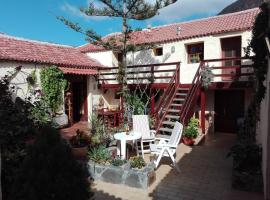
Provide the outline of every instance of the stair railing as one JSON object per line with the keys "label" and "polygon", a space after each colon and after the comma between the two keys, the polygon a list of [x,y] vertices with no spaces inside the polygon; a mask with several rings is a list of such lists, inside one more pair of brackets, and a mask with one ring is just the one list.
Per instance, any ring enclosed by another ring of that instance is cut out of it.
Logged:
{"label": "stair railing", "polygon": [[191,116],[195,106],[197,100],[199,96],[199,94],[201,87],[201,71],[204,67],[206,62],[202,61],[199,66],[196,72],[187,95],[180,111],[180,120],[183,124],[187,125],[188,121]]}
{"label": "stair railing", "polygon": [[173,100],[178,88],[180,80],[180,61],[176,66],[175,74],[174,75],[171,79],[168,85],[160,99],[158,104],[156,107],[154,116],[155,116],[156,121],[155,125],[157,133],[158,132],[167,113],[168,113],[168,109]]}

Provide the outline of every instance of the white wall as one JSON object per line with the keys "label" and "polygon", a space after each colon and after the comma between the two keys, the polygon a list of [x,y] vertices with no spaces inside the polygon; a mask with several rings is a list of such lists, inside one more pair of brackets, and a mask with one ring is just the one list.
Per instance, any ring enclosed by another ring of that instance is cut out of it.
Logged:
{"label": "white wall", "polygon": [[266,90],[265,98],[263,100],[261,104],[260,113],[260,121],[258,122],[257,135],[257,141],[262,145],[263,153],[262,165],[263,169],[264,187],[265,195],[265,199],[269,199],[270,197],[270,135],[269,137],[270,131],[270,58],[269,60],[269,64],[267,78],[265,82]]}
{"label": "white wall", "polygon": [[[221,48],[221,38],[227,38],[232,37],[241,36],[242,40],[242,56],[246,55],[243,48],[248,46],[248,43],[251,38],[251,31],[247,31],[243,32],[238,32],[222,34],[197,38],[190,39],[179,41],[167,43],[160,44],[156,47],[163,47],[163,56],[155,56],[152,49],[150,50],[143,50],[138,52],[132,53],[128,53],[127,58],[128,65],[140,65],[147,64],[160,63],[181,62],[180,75],[180,83],[185,84],[191,83],[198,68],[199,63],[193,64],[188,64],[188,58],[186,46],[190,44],[199,43],[204,42],[204,59],[216,59],[221,58],[222,53]],[[88,56],[97,60],[106,66],[110,67],[117,66],[117,62],[114,54],[110,51],[103,51],[105,52],[87,53]],[[175,69],[175,66],[163,66],[161,67],[156,67],[156,69]],[[210,66],[221,66],[221,62],[217,63],[211,63]],[[156,80],[156,83],[164,82],[168,82],[168,78],[167,80]],[[109,81],[106,83],[114,84],[117,82],[115,81]],[[214,70],[213,73],[220,73],[221,70]],[[173,74],[172,73],[167,73],[163,75],[169,76]],[[215,78],[214,82],[215,81],[220,81],[220,78]],[[106,78],[113,78],[113,76],[106,76]],[[161,75],[161,74],[154,74],[157,76]],[[174,48],[174,52],[172,51]],[[139,76],[143,76],[142,74]]]}
{"label": "white wall", "polygon": [[43,65],[37,65],[29,63],[11,62],[0,62],[0,77],[2,77],[9,74],[14,72],[16,67],[21,66],[22,66],[21,71],[12,79],[11,84],[15,86],[15,92],[13,97],[19,97],[23,99],[25,99],[26,98],[29,91],[28,85],[26,79],[29,74],[36,69],[37,82],[36,89],[40,88],[40,78],[39,73],[41,68],[45,66]]}

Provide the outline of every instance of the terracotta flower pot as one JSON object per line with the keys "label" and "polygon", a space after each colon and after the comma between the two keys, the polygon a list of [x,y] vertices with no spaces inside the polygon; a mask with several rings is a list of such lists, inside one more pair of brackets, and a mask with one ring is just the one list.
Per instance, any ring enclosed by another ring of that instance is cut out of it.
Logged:
{"label": "terracotta flower pot", "polygon": [[183,137],[182,140],[184,144],[189,146],[193,146],[195,142],[193,138],[187,137]]}
{"label": "terracotta flower pot", "polygon": [[85,147],[72,147],[72,153],[75,158],[86,158],[88,151],[88,150],[87,146],[83,146]]}

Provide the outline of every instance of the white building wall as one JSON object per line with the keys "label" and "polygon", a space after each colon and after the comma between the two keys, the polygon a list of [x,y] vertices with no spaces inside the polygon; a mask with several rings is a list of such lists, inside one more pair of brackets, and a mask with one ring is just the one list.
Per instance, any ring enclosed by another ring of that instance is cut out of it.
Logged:
{"label": "white building wall", "polygon": [[[155,56],[152,49],[150,50],[143,50],[138,52],[132,53],[133,52],[128,53],[127,58],[128,65],[141,65],[158,63],[162,63],[181,62],[180,73],[180,84],[187,84],[191,83],[198,68],[199,63],[193,64],[188,64],[187,45],[191,44],[200,43],[204,43],[204,59],[217,59],[222,57],[221,44],[221,38],[227,38],[232,37],[241,36],[242,40],[242,56],[245,56],[244,47],[247,47],[249,42],[251,38],[251,31],[247,31],[243,32],[238,32],[222,34],[190,39],[167,43],[157,45],[157,47],[163,47],[163,56]],[[96,59],[104,65],[110,67],[117,66],[117,61],[114,55],[111,51],[103,51],[105,52],[88,53],[87,55],[92,58]],[[175,69],[175,66],[161,66],[159,67],[155,67],[155,69]],[[170,73],[156,73],[155,76],[170,76],[174,73]],[[159,79],[154,83],[163,83],[168,82],[168,79],[161,80]],[[211,63],[208,65],[213,66],[221,66],[221,62]],[[222,72],[220,70],[214,70],[213,73],[217,74]],[[107,81],[106,83],[114,84],[118,82],[115,81]],[[220,77],[216,77],[213,81],[219,81],[222,79]],[[106,76],[106,78],[113,78],[113,76]],[[242,64],[247,64],[245,60]],[[140,74],[139,77],[144,75]],[[148,70],[146,68],[142,70]]]}
{"label": "white building wall", "polygon": [[28,85],[26,80],[27,76],[31,74],[34,70],[36,70],[37,82],[36,89],[40,88],[40,77],[39,73],[41,68],[44,67],[45,67],[45,65],[33,64],[29,63],[11,62],[0,62],[0,78],[5,76],[14,72],[16,67],[21,66],[22,66],[21,70],[11,81],[11,85],[15,86],[14,98],[19,97],[23,99],[25,99],[26,98],[29,91]]}
{"label": "white building wall", "polygon": [[[221,38],[227,38],[232,37],[241,36],[242,40],[242,56],[246,55],[243,47],[247,47],[249,42],[251,38],[251,31],[247,31],[243,32],[238,32],[215,35],[197,38],[190,39],[179,41],[167,43],[157,45],[156,47],[163,47],[163,56],[155,56],[152,49],[148,50],[144,50],[137,52],[129,52],[127,56],[127,61],[128,65],[142,65],[149,64],[162,63],[181,62],[180,71],[180,84],[190,84],[192,81],[197,70],[199,66],[199,63],[193,64],[188,64],[187,45],[191,44],[200,43],[204,43],[204,59],[217,59],[222,57],[221,42]],[[116,55],[110,51],[105,51],[101,52],[91,53],[86,54],[91,58],[93,58],[101,62],[105,66],[109,67],[113,67],[118,66]],[[96,90],[98,91],[89,91],[93,96],[93,101],[91,102],[95,105],[98,104],[98,100],[102,94],[107,108],[111,105],[117,105],[120,100],[114,99],[114,92],[116,91],[110,90],[104,95],[102,91]],[[213,118],[214,112],[214,92],[207,92],[207,99],[208,105],[206,110],[209,114],[210,118],[210,124]],[[167,72],[165,73],[155,73],[154,76],[172,76],[174,73]],[[155,69],[175,69],[175,66],[156,66]],[[167,83],[170,79],[157,79],[154,83]],[[220,66],[223,64],[221,62],[209,63],[210,66]],[[117,84],[117,81],[105,81],[105,83],[110,84]],[[213,70],[213,73],[217,74],[221,73],[221,70]],[[146,76],[146,74],[138,74],[134,77],[139,77]],[[110,76],[107,75],[102,78],[115,78],[115,76]],[[213,81],[219,81],[222,79],[220,77],[216,77]],[[150,70],[150,68],[141,68],[141,70]],[[95,84],[95,80],[92,80],[91,84]],[[242,64],[247,64],[245,60]],[[129,69],[130,71],[134,71],[134,69]],[[113,71],[117,73],[117,69]],[[127,83],[132,83],[132,80]]]}
{"label": "white building wall", "polygon": [[263,100],[261,104],[260,111],[260,121],[258,121],[257,135],[257,139],[258,143],[262,145],[263,154],[262,161],[264,184],[264,189],[265,199],[269,199],[270,197],[270,135],[269,137],[270,131],[270,58],[269,60],[269,64],[267,77],[265,82],[266,90],[265,98]]}

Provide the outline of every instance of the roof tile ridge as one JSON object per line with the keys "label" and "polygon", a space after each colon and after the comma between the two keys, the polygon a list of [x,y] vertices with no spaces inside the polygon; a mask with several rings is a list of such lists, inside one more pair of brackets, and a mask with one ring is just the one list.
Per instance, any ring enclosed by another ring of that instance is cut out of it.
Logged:
{"label": "roof tile ridge", "polygon": [[19,41],[23,41],[27,42],[40,44],[42,45],[53,46],[64,47],[69,48],[73,48],[71,49],[75,48],[75,47],[68,45],[54,43],[42,41],[30,39],[28,39],[21,37],[13,36],[2,33],[0,33],[0,37],[5,38],[11,39]]}

